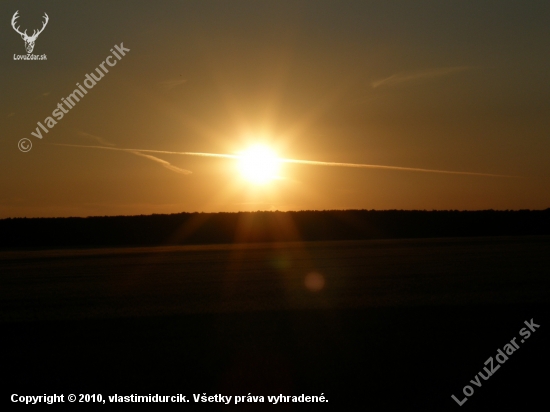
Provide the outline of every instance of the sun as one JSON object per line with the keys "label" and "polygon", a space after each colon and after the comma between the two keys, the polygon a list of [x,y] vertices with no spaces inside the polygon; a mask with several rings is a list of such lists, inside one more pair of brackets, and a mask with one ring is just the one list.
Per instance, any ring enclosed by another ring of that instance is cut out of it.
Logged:
{"label": "sun", "polygon": [[262,185],[267,183],[277,178],[280,164],[279,159],[274,151],[267,147],[262,145],[255,145],[240,153],[239,156],[239,169],[244,179],[252,183]]}

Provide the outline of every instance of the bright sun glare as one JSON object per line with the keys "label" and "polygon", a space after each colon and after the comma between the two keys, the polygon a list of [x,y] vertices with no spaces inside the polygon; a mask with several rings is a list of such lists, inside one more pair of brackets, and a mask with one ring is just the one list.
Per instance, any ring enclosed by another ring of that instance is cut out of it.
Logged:
{"label": "bright sun glare", "polygon": [[249,148],[245,151],[239,154],[240,157],[239,168],[244,179],[252,183],[259,184],[265,184],[276,178],[279,170],[279,165],[280,161],[274,151],[265,146],[257,145]]}

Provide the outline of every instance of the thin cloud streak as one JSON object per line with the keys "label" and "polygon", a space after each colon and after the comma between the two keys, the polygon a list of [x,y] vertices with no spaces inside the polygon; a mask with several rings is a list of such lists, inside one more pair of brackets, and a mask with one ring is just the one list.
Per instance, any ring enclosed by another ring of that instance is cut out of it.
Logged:
{"label": "thin cloud streak", "polygon": [[59,144],[51,143],[52,145],[59,146],[71,147],[84,148],[91,148],[100,149],[121,151],[130,152],[155,153],[164,154],[185,155],[198,156],[209,157],[226,158],[237,159],[241,157],[237,155],[223,154],[206,153],[198,152],[182,152],[166,151],[143,149],[133,149],[121,148],[109,147],[97,146],[81,145],[63,144]]}
{"label": "thin cloud streak", "polygon": [[473,68],[469,66],[458,66],[456,67],[436,68],[417,72],[407,73],[395,74],[386,78],[376,81],[372,83],[372,87],[376,88],[380,86],[396,84],[421,79],[439,77],[470,70]]}
{"label": "thin cloud streak", "polygon": [[171,152],[156,151],[146,150],[139,150],[120,148],[101,146],[72,145],[70,144],[57,144],[53,143],[52,145],[59,146],[89,148],[110,150],[121,151],[143,157],[161,164],[164,167],[174,172],[187,175],[193,172],[188,170],[179,168],[164,160],[154,156],[144,154],[143,152],[151,152],[158,153],[175,154]]}
{"label": "thin cloud streak", "polygon": [[[512,178],[516,178],[520,176],[472,172],[440,170],[436,169],[415,168],[394,166],[350,163],[315,161],[284,158],[277,159],[282,163],[302,164],[307,165],[356,168],[379,169],[403,171],[446,174],[479,176],[486,177]],[[51,144],[58,146],[112,150],[128,152],[137,154],[133,152],[150,153],[157,153],[177,155],[183,155],[235,159],[240,159],[240,155],[222,154],[195,152],[186,152],[164,151],[144,149],[131,149],[96,146],[89,146],[65,144]]]}
{"label": "thin cloud streak", "polygon": [[380,169],[405,171],[446,174],[469,175],[491,177],[499,177],[512,178],[517,176],[494,174],[482,173],[474,172],[452,171],[433,169],[416,168],[393,166],[362,164],[348,163],[328,162],[288,159],[280,159],[281,162],[288,163],[305,164],[312,165],[325,166],[342,167],[357,168]]}
{"label": "thin cloud streak", "polygon": [[[137,156],[144,157],[155,162],[160,163],[164,167],[168,169],[177,173],[186,174],[191,174],[192,172],[188,170],[182,169],[172,165],[168,162],[164,160],[154,156],[144,154],[138,151],[128,151],[128,153],[131,153]],[[86,132],[79,131],[78,134],[81,136],[93,139],[99,143],[106,146],[116,146],[103,138]]]}
{"label": "thin cloud streak", "polygon": [[164,167],[168,169],[177,173],[179,173],[187,175],[192,173],[191,171],[179,168],[162,159],[158,158],[154,156],[141,153],[138,151],[131,151],[129,152],[138,156],[144,157],[151,160],[161,164]]}
{"label": "thin cloud streak", "polygon": [[178,86],[185,85],[183,84],[187,83],[187,79],[173,79],[175,80],[171,80],[160,82],[159,84],[160,86],[169,90],[170,90]]}
{"label": "thin cloud streak", "polygon": [[78,135],[84,137],[89,138],[95,140],[100,144],[108,146],[114,146],[114,144],[99,136],[98,136],[88,133],[81,131],[77,131]]}

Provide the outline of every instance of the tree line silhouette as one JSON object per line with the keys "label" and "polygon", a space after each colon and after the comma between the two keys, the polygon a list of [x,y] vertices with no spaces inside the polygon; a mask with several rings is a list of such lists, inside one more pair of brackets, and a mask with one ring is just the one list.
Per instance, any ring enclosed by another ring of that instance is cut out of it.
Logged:
{"label": "tree line silhouette", "polygon": [[351,240],[450,237],[550,235],[550,209],[540,210],[498,211],[493,210],[475,211],[457,211],[351,210],[272,212],[265,211],[229,213],[189,213],[77,218],[10,218],[0,220],[0,249],[138,246],[292,241]]}

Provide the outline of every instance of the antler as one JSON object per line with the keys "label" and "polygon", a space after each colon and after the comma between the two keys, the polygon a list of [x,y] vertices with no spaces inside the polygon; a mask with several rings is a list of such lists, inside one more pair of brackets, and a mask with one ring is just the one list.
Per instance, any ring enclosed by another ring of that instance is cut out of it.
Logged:
{"label": "antler", "polygon": [[28,36],[26,33],[26,29],[24,33],[19,30],[19,26],[17,27],[15,26],[17,18],[19,17],[18,15],[18,11],[16,11],[13,16],[11,21],[13,29],[18,33],[23,36],[29,37]]}
{"label": "antler", "polygon": [[36,39],[41,32],[43,31],[47,24],[49,20],[48,14],[44,13],[45,20],[41,29],[37,31],[38,30],[34,30],[32,36],[29,37],[32,39]]}

